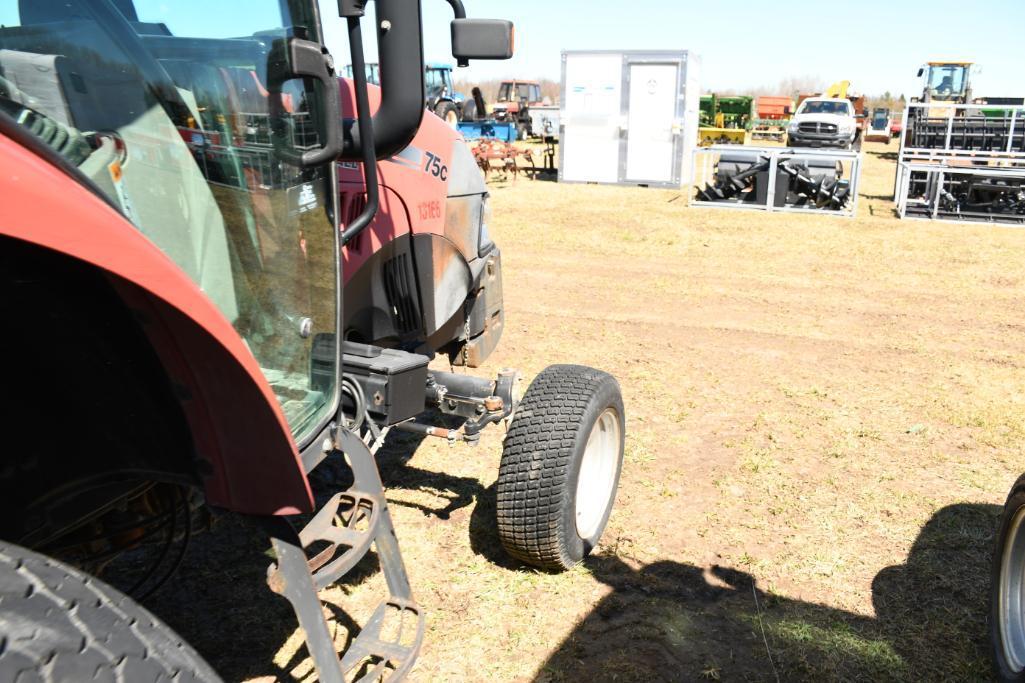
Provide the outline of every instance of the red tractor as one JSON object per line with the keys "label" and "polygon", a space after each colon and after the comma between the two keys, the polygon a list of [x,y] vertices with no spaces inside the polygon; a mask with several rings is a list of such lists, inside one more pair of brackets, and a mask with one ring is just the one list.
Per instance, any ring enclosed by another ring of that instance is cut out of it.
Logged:
{"label": "red tractor", "polygon": [[530,112],[531,108],[543,106],[540,83],[534,81],[518,79],[503,81],[500,86],[496,101],[492,108],[495,120],[502,122],[510,122],[515,124],[517,140],[523,140],[542,133],[540,126],[535,126]]}
{"label": "red tractor", "polygon": [[[488,231],[488,192],[472,154],[455,132],[425,110],[420,2],[412,0],[377,0],[376,21],[382,89],[367,88],[361,29],[364,1],[338,0],[339,20],[323,21],[316,0],[250,0],[243,12],[226,0],[162,3],[127,0],[0,0],[0,274],[8,433],[0,475],[0,680],[220,680],[210,666],[142,605],[186,558],[188,540],[209,508],[247,516],[265,529],[274,555],[266,585],[291,603],[321,681],[400,679],[410,670],[424,636],[424,613],[413,599],[373,453],[391,428],[473,443],[487,426],[508,422],[497,488],[497,534],[513,557],[554,570],[576,564],[595,546],[609,518],[623,461],[624,413],[618,383],[602,371],[569,365],[546,368],[518,401],[512,370],[488,380],[429,368],[436,355],[470,367],[485,361],[504,329],[500,254]],[[337,653],[318,595],[359,563],[375,547],[389,593],[344,654]],[[453,54],[459,62],[512,56],[512,24],[504,21],[467,19],[459,0],[451,0]],[[338,82],[323,32],[345,23],[355,80]],[[327,461],[351,468],[353,485],[343,491],[314,490],[309,475]],[[231,22],[195,21],[199,15],[231,17]]]}

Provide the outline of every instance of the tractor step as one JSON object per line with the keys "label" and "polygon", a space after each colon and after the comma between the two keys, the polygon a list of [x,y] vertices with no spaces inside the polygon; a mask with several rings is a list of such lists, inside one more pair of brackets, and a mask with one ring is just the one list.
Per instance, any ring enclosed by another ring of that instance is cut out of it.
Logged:
{"label": "tractor step", "polygon": [[[353,674],[359,682],[400,681],[409,672],[420,650],[425,628],[425,614],[414,602],[388,509],[383,487],[373,454],[361,438],[347,429],[338,429],[335,436],[336,457],[343,455],[354,473],[354,484],[349,490],[334,494],[298,534],[285,518],[277,517],[264,519],[278,560],[268,568],[268,584],[272,590],[289,600],[300,624],[321,683],[345,683]],[[340,657],[329,629],[318,592],[339,580],[366,556],[371,546],[375,547],[389,593]]]}
{"label": "tractor step", "polygon": [[351,490],[335,494],[298,534],[303,548],[308,549],[320,541],[328,546],[307,561],[318,591],[332,584],[358,564],[369,550],[378,530],[380,519],[380,511],[383,500],[375,496]]}
{"label": "tractor step", "polygon": [[387,673],[389,681],[398,680],[405,676],[412,667],[419,651],[425,631],[425,615],[414,603],[398,600],[386,600],[380,604],[357,637],[348,648],[341,662],[341,667],[347,676],[365,666],[370,671],[358,680],[370,682],[379,680]]}

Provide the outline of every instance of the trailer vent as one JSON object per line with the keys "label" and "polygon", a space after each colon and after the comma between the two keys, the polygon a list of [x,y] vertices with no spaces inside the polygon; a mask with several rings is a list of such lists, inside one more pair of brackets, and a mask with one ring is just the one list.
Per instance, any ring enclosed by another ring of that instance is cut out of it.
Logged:
{"label": "trailer vent", "polygon": [[407,254],[400,254],[384,263],[383,269],[385,290],[393,318],[396,330],[401,333],[412,333],[420,328],[420,314],[416,298],[416,291],[412,284],[413,278]]}
{"label": "trailer vent", "polygon": [[[366,194],[361,192],[341,192],[341,212],[340,229],[343,231],[360,216],[366,206]],[[361,251],[365,240],[366,230],[365,230],[351,240],[346,247],[349,251]]]}

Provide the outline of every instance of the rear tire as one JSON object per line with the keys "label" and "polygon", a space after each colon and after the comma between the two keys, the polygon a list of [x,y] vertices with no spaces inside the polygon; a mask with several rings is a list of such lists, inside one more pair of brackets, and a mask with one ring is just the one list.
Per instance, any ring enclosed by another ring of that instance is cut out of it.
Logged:
{"label": "rear tire", "polygon": [[209,665],[186,643],[162,622],[127,596],[98,580],[58,561],[15,545],[0,542],[0,629],[4,646],[0,651],[0,681],[24,680],[77,683],[81,681],[161,681],[214,683],[221,680]]}
{"label": "rear tire", "polygon": [[622,466],[625,431],[625,412],[618,382],[608,373],[577,365],[556,365],[545,369],[531,384],[517,409],[505,441],[497,485],[497,518],[500,541],[511,556],[544,569],[565,570],[579,562],[594,549],[610,517]]}
{"label": "rear tire", "polygon": [[449,125],[452,129],[457,129],[459,122],[459,114],[458,109],[454,103],[450,101],[444,101],[437,104],[435,108],[435,114]]}
{"label": "rear tire", "polygon": [[470,99],[463,102],[460,114],[460,120],[466,122],[472,122],[477,119],[476,104],[474,100]]}
{"label": "rear tire", "polygon": [[1025,681],[1025,524],[1025,474],[1014,483],[1005,504],[996,540],[991,571],[990,595],[989,632],[992,658],[997,679],[1003,681]]}

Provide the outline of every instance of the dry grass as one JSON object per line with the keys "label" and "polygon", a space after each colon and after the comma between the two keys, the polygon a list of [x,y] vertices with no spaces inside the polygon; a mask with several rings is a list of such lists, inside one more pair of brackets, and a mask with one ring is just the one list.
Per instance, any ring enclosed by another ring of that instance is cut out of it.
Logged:
{"label": "dry grass", "polygon": [[[398,444],[382,460],[398,533],[416,595],[428,614],[427,638],[415,681],[752,680],[968,680],[989,676],[983,633],[989,546],[998,504],[1022,467],[1025,304],[1020,295],[1025,273],[1025,231],[895,220],[889,200],[893,168],[880,145],[868,145],[859,217],[854,220],[690,208],[681,192],[559,184],[521,179],[493,186],[494,236],[503,249],[507,328],[489,369],[516,365],[528,378],[552,362],[583,362],[614,372],[623,386],[629,423],[626,462],[617,504],[598,557],[564,576],[539,573],[504,560],[495,538],[492,489],[500,459],[501,433],[490,433],[476,450],[431,442]],[[248,663],[225,673],[236,676],[304,674],[297,635],[276,631],[254,643],[264,668]],[[371,576],[334,592],[340,603],[359,620],[381,595],[380,577]]]}

